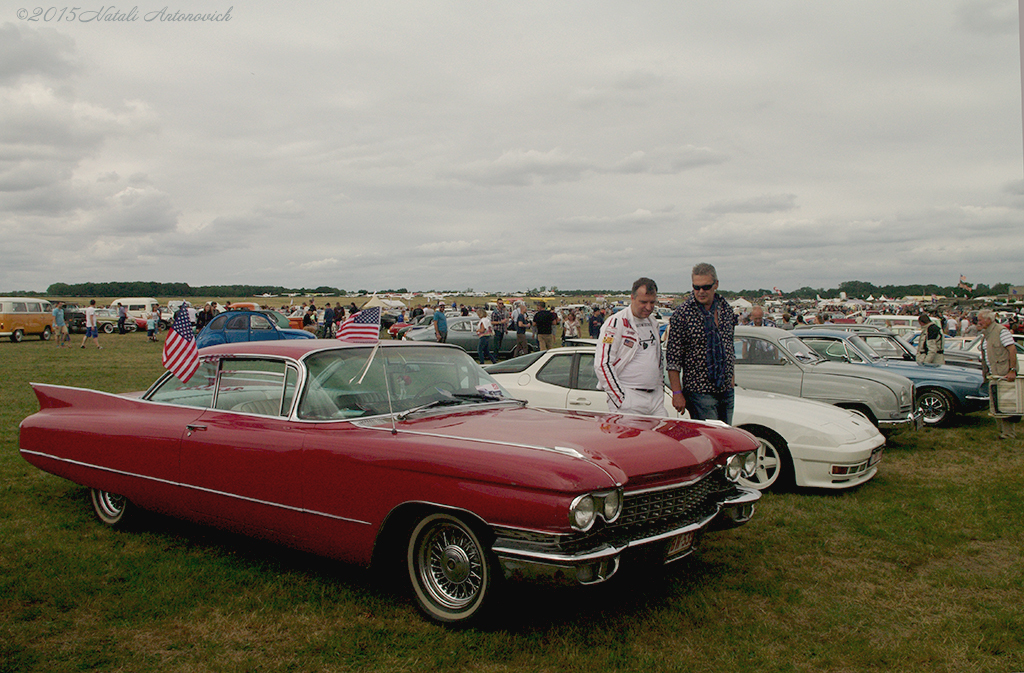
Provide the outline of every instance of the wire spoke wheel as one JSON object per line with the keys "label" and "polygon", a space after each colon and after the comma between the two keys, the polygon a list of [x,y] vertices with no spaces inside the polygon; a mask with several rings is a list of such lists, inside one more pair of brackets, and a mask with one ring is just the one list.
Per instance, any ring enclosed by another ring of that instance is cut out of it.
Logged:
{"label": "wire spoke wheel", "polygon": [[130,518],[132,504],[123,496],[98,489],[91,489],[91,499],[94,510],[98,518],[104,523],[113,527],[124,525],[125,520]]}
{"label": "wire spoke wheel", "polygon": [[408,551],[408,567],[414,591],[420,607],[430,618],[447,623],[461,622],[472,618],[479,612],[489,591],[492,580],[491,566],[485,549],[472,529],[459,518],[445,514],[433,514],[422,519],[411,534]]}

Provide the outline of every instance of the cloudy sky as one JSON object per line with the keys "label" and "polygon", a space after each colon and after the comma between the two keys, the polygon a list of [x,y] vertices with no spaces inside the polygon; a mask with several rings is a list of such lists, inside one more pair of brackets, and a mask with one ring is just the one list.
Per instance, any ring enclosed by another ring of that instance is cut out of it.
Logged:
{"label": "cloudy sky", "polygon": [[0,2],[0,290],[44,290],[52,282],[140,280],[187,283],[430,289],[627,288],[638,275],[652,276],[665,291],[686,289],[694,262],[715,263],[724,289],[835,287],[842,281],[955,284],[962,273],[972,282],[1024,284],[1024,191],[1018,5],[1017,0],[679,0],[323,1],[292,4],[254,0],[232,7],[227,22],[167,22],[174,11],[224,15],[230,3],[184,1],[168,7],[158,0],[117,21],[56,21],[26,3]]}

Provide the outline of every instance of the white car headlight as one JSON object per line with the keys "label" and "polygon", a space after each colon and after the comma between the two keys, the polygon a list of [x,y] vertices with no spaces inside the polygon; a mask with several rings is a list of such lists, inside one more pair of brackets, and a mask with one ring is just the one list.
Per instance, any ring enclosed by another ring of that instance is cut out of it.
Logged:
{"label": "white car headlight", "polygon": [[596,511],[594,498],[588,494],[587,495],[579,496],[573,501],[569,511],[569,518],[571,526],[576,529],[582,531],[588,530],[593,524],[596,517]]}
{"label": "white car headlight", "polygon": [[725,476],[729,481],[736,482],[739,478],[742,472],[743,466],[743,461],[742,454],[734,454],[727,459],[725,470]]}
{"label": "white car headlight", "polygon": [[619,491],[612,491],[604,495],[602,512],[604,520],[609,523],[615,522],[621,512],[622,506],[622,499]]}
{"label": "white car headlight", "polygon": [[757,452],[749,452],[744,455],[743,461],[742,476],[748,478],[753,476],[757,467]]}

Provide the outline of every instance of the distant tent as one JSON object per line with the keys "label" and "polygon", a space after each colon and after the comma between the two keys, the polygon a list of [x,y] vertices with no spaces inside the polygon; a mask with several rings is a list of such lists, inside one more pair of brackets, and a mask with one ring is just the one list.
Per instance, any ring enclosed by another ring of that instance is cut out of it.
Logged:
{"label": "distant tent", "polygon": [[728,302],[730,306],[734,309],[749,310],[753,305],[752,303],[742,298],[738,298]]}
{"label": "distant tent", "polygon": [[362,306],[360,310],[379,306],[383,309],[403,309],[407,307],[403,302],[399,300],[385,299],[374,295]]}

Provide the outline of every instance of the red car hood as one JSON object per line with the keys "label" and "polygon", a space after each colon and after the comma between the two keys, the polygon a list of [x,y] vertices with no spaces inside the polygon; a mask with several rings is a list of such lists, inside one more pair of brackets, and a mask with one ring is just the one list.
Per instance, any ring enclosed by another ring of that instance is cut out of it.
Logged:
{"label": "red car hood", "polygon": [[756,450],[759,442],[743,430],[687,421],[584,412],[549,410],[523,407],[430,416],[398,423],[398,429],[447,437],[532,447],[538,450],[552,450],[594,463],[610,474],[619,483],[634,489],[703,476],[733,453]]}

